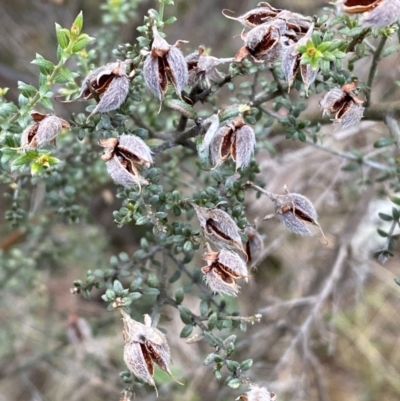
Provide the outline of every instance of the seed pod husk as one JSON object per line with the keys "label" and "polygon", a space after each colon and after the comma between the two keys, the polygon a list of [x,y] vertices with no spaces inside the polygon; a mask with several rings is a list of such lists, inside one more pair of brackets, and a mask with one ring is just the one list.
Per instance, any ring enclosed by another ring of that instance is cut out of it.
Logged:
{"label": "seed pod husk", "polygon": [[23,132],[21,136],[21,148],[28,149],[33,149],[44,146],[46,143],[50,142],[55,145],[57,135],[61,132],[62,128],[69,128],[70,126],[68,122],[52,114],[43,114],[32,110],[31,116],[34,121],[34,123],[28,126]]}
{"label": "seed pod husk", "polygon": [[362,13],[368,11],[370,11],[375,8],[384,1],[382,0],[342,0],[343,8],[347,13]]}
{"label": "seed pod husk", "polygon": [[241,39],[245,42],[245,46],[241,48],[235,56],[233,61],[240,61],[248,55],[251,55],[255,62],[263,63],[268,62],[272,63],[278,60],[282,51],[281,37],[285,35],[287,28],[285,21],[279,19],[266,23],[264,23],[255,27],[246,33],[242,32]]}
{"label": "seed pod husk", "polygon": [[118,109],[125,101],[129,91],[130,79],[127,74],[127,67],[130,61],[120,61],[109,63],[92,71],[83,81],[82,83],[80,92],[77,98],[70,101],[81,100],[88,100],[95,97],[99,102],[89,116],[99,112],[102,113]]}
{"label": "seed pod husk", "polygon": [[123,337],[125,342],[124,353],[124,360],[128,368],[132,374],[141,380],[155,387],[155,383],[153,378],[154,372],[154,364],[156,364],[163,370],[172,376],[170,370],[171,360],[170,349],[166,337],[161,331],[156,328],[151,326],[151,320],[149,316],[145,314],[145,324],[133,320],[126,312],[121,309],[124,326]]}
{"label": "seed pod husk", "polygon": [[100,140],[100,145],[105,148],[105,154],[101,157],[106,163],[108,173],[115,183],[119,184],[126,187],[133,187],[137,185],[141,190],[141,184],[146,185],[149,183],[140,175],[139,166],[149,167],[153,162],[150,149],[142,139],[136,136],[123,134],[118,138],[112,138]]}
{"label": "seed pod husk", "polygon": [[361,21],[361,25],[365,28],[384,28],[389,26],[397,22],[400,18],[400,0],[383,0],[374,8],[369,11],[364,13]]}
{"label": "seed pod husk", "polygon": [[237,249],[241,251],[245,254],[239,230],[236,224],[229,214],[222,210],[214,208],[212,209],[198,206],[193,204],[195,210],[206,240],[222,248],[233,249]]}
{"label": "seed pod husk", "polygon": [[205,82],[207,87],[211,85],[209,79],[220,75],[216,67],[221,64],[233,61],[233,58],[217,58],[206,54],[203,47],[199,47],[198,51],[190,54],[185,58],[188,68],[188,85],[192,86],[202,84],[200,83]]}
{"label": "seed pod husk", "polygon": [[261,236],[256,229],[251,226],[247,226],[244,231],[248,238],[248,240],[245,245],[246,247],[246,251],[248,263],[250,267],[254,267],[257,263],[261,255],[264,246],[264,242]]}
{"label": "seed pod husk", "polygon": [[237,398],[237,400],[246,401],[276,401],[277,397],[275,393],[270,393],[265,387],[261,387],[256,385],[251,385],[249,390],[246,393],[246,395],[243,395]]}
{"label": "seed pod husk", "polygon": [[295,193],[290,193],[285,186],[285,195],[280,195],[268,193],[269,198],[275,204],[275,213],[271,215],[267,215],[264,220],[269,219],[277,215],[285,226],[291,231],[297,234],[305,236],[313,235],[308,228],[305,223],[309,223],[318,227],[322,235],[322,237],[327,243],[327,240],[317,220],[317,213],[311,201],[303,195]]}
{"label": "seed pod husk", "polygon": [[159,35],[156,27],[154,25],[153,30],[154,38],[150,52],[146,58],[143,67],[143,76],[147,87],[162,101],[168,89],[168,82],[172,83],[175,88],[178,95],[180,96],[182,91],[188,80],[188,69],[186,61],[182,53],[177,46],[186,42],[178,41],[175,45],[171,45]]}
{"label": "seed pod husk", "polygon": [[236,164],[236,170],[247,166],[254,151],[255,144],[256,142],[254,130],[244,122],[243,118],[240,115],[218,129],[213,138],[210,147],[210,153],[211,161],[215,168],[217,167],[231,156]]}
{"label": "seed pod husk", "polygon": [[238,21],[239,22],[246,27],[254,28],[254,27],[262,24],[271,20],[276,17],[278,13],[283,10],[276,9],[265,2],[259,3],[257,8],[253,9],[236,18],[225,14],[228,11],[232,11],[226,9],[222,10],[222,13],[226,18]]}
{"label": "seed pod husk", "polygon": [[349,102],[337,113],[333,121],[334,125],[342,129],[346,129],[354,126],[358,124],[363,116],[363,113],[365,109],[363,106],[354,102]]}

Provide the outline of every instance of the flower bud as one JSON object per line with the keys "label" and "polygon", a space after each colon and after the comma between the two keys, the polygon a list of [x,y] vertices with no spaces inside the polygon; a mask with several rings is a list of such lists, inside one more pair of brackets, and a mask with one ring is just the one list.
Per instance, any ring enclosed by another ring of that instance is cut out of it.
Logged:
{"label": "flower bud", "polygon": [[203,232],[206,239],[217,246],[223,248],[234,249],[238,249],[245,254],[239,230],[235,222],[225,211],[214,208],[213,209],[201,207],[193,204]]}
{"label": "flower bud", "polygon": [[31,116],[34,121],[34,123],[28,126],[23,132],[21,138],[21,148],[36,148],[44,146],[46,143],[50,142],[56,145],[56,138],[63,128],[69,128],[70,126],[68,122],[54,115],[48,114],[43,114],[32,110]]}
{"label": "flower bud", "polygon": [[147,185],[149,183],[140,175],[139,166],[149,167],[153,162],[150,149],[142,139],[136,136],[123,134],[118,138],[112,138],[100,140],[100,145],[106,148],[102,159],[106,161],[107,171],[114,182],[126,187],[133,187],[137,185],[141,188],[141,184]]}
{"label": "flower bud", "polygon": [[186,61],[182,53],[178,47],[184,41],[178,41],[175,45],[171,45],[159,35],[156,27],[153,27],[154,39],[152,44],[151,51],[146,58],[143,67],[143,76],[147,87],[162,101],[168,89],[168,81],[174,85],[176,92],[180,95],[188,80],[188,69]]}

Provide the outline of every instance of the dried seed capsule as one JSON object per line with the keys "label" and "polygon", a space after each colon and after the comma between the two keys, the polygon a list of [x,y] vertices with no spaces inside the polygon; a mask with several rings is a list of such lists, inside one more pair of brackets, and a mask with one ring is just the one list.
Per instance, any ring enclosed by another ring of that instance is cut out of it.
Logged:
{"label": "dried seed capsule", "polygon": [[202,271],[205,274],[204,279],[206,285],[215,293],[223,293],[233,297],[237,296],[240,287],[237,285],[235,280],[230,276],[226,274],[222,271],[214,269],[206,270],[208,269],[203,268]]}
{"label": "dried seed capsule", "polygon": [[384,0],[342,0],[341,2],[343,5],[343,9],[348,13],[360,13],[364,12],[369,11],[378,6]]}
{"label": "dried seed capsule", "polygon": [[223,248],[234,249],[238,249],[245,254],[238,227],[232,218],[225,211],[218,209],[213,209],[201,207],[193,204],[202,229],[206,239],[217,246]]}
{"label": "dried seed capsule", "polygon": [[155,383],[153,379],[154,371],[154,362],[162,369],[172,376],[170,370],[171,360],[170,349],[166,337],[161,331],[156,328],[151,326],[151,321],[150,316],[145,315],[145,324],[134,321],[126,312],[121,309],[124,327],[123,336],[125,342],[124,353],[124,360],[131,373],[143,381],[155,387]]}
{"label": "dried seed capsule", "polygon": [[36,148],[44,146],[46,143],[51,142],[55,145],[56,138],[63,128],[69,128],[70,126],[68,122],[54,115],[48,114],[44,114],[34,111],[31,112],[34,123],[28,126],[23,132],[21,138],[21,148]]}
{"label": "dried seed capsule", "polygon": [[358,124],[363,116],[364,108],[363,106],[352,101],[348,103],[337,113],[333,122],[335,126],[345,129],[352,127]]}
{"label": "dried seed capsule", "polygon": [[238,21],[243,25],[247,27],[253,28],[264,23],[269,21],[277,16],[277,15],[281,10],[274,8],[264,1],[263,3],[259,3],[258,7],[236,18],[228,15],[226,15],[227,9],[222,10],[222,14],[227,18]]}
{"label": "dried seed capsule", "polygon": [[369,11],[364,13],[361,21],[361,25],[366,28],[384,28],[389,26],[397,22],[400,18],[400,0],[383,0],[374,8]]}
{"label": "dried seed capsule", "polygon": [[264,246],[264,242],[260,234],[256,230],[256,229],[248,225],[245,229],[245,233],[248,238],[246,245],[246,251],[248,263],[250,267],[254,267],[257,263],[261,255]]}
{"label": "dried seed capsule", "polygon": [[233,58],[217,58],[206,54],[203,47],[199,47],[198,52],[191,53],[185,58],[188,68],[188,83],[190,86],[201,84],[204,80],[208,88],[211,85],[209,79],[215,77],[219,75],[219,73],[216,67],[221,64],[233,61]]}
{"label": "dried seed capsule", "polygon": [[321,232],[323,240],[327,242],[327,240],[317,220],[317,213],[311,201],[303,195],[295,193],[290,193],[285,186],[285,195],[272,194],[261,189],[261,191],[267,194],[275,206],[275,213],[271,215],[267,215],[264,220],[269,219],[277,215],[285,226],[291,231],[297,234],[307,236],[312,234],[305,223],[309,223],[318,227]]}
{"label": "dried seed capsule", "polygon": [[[262,25],[257,26],[246,33],[242,32],[241,39],[245,42],[245,46],[241,48],[235,56],[234,61],[240,61],[248,55],[251,55],[255,61],[260,63],[267,62],[273,62],[278,60],[283,50],[282,51],[281,37],[285,35],[287,31],[287,27],[286,22],[280,19],[277,19],[270,22],[261,24]],[[278,48],[274,50],[275,46]]]}
{"label": "dried seed capsule", "polygon": [[256,385],[251,385],[250,389],[246,392],[246,395],[241,396],[236,400],[247,401],[276,401],[277,397],[275,393],[270,393],[265,387],[261,387]]}
{"label": "dried seed capsule", "polygon": [[184,41],[178,41],[175,45],[171,45],[159,35],[156,27],[154,25],[153,29],[154,39],[152,44],[151,51],[146,58],[143,67],[143,76],[147,87],[162,101],[168,89],[168,81],[174,85],[176,92],[180,95],[188,80],[188,69],[186,61],[182,53],[178,47]]}
{"label": "dried seed capsule", "polygon": [[210,155],[211,161],[215,168],[231,156],[236,163],[236,170],[247,166],[254,151],[255,143],[256,143],[254,130],[246,124],[240,115],[230,122],[219,128],[212,139],[210,147]]}
{"label": "dried seed capsule", "polygon": [[142,166],[149,167],[153,162],[150,149],[142,139],[133,135],[122,134],[119,138],[111,138],[103,140],[100,140],[100,145],[106,148],[102,159],[106,161],[107,170],[110,176],[116,183],[126,187],[133,187],[138,185],[140,190],[142,184],[147,186],[148,182],[140,174],[138,166]]}
{"label": "dried seed capsule", "polygon": [[100,99],[97,105],[89,116],[99,112],[102,113],[118,109],[125,101],[129,91],[129,87],[130,79],[127,74],[127,67],[130,62],[129,60],[125,61],[120,61],[109,63],[92,71],[82,82],[80,93],[77,98],[72,100],[88,100],[95,97]]}

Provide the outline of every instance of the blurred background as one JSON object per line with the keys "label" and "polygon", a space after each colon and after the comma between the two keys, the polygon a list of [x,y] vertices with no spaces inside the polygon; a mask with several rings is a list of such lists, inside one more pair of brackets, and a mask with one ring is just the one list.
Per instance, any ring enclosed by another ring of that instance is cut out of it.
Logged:
{"label": "blurred background", "polygon": [[[399,248],[395,249],[395,256],[383,265],[373,258],[373,253],[383,246],[384,240],[376,234],[376,227],[389,228],[378,217],[378,212],[390,213],[392,206],[379,183],[373,183],[380,173],[366,165],[356,171],[342,170],[349,162],[336,154],[357,148],[364,152],[374,152],[372,145],[381,135],[388,135],[386,126],[380,122],[362,121],[358,127],[336,132],[329,123],[321,131],[325,147],[335,150],[330,152],[308,144],[286,140],[282,132],[271,131],[269,139],[276,149],[275,155],[263,149],[257,155],[262,177],[270,191],[282,193],[285,183],[292,192],[302,193],[312,200],[319,213],[319,220],[329,240],[329,246],[324,246],[315,238],[299,238],[286,232],[278,220],[262,221],[263,217],[273,211],[272,205],[251,193],[246,194],[247,215],[264,238],[265,248],[249,285],[243,285],[239,299],[226,301],[236,303],[244,316],[262,313],[261,323],[249,327],[246,333],[239,333],[237,352],[238,359],[253,358],[255,363],[248,373],[252,380],[278,394],[278,400],[353,401],[391,401],[400,399],[400,289],[392,279],[400,275]],[[117,313],[107,313],[100,297],[104,290],[94,290],[90,302],[70,293],[74,280],[85,277],[88,269],[108,268],[110,257],[121,252],[131,255],[137,249],[141,233],[131,224],[118,229],[113,222],[112,212],[119,207],[115,186],[111,182],[93,193],[86,221],[75,224],[49,221],[28,231],[12,228],[4,220],[4,213],[0,213],[0,263],[4,263],[7,253],[13,254],[14,265],[0,266],[0,400],[24,401],[55,400],[81,401],[118,400],[124,385],[118,374],[124,369],[122,327]],[[69,27],[80,10],[84,13],[84,31],[93,36],[103,27],[101,5],[108,1],[88,0],[0,0],[0,87],[9,87],[8,99],[17,100],[17,80],[37,85],[37,68],[30,63],[37,53],[55,62],[56,41],[53,23]],[[165,29],[170,43],[180,39],[190,41],[183,50],[187,54],[203,44],[220,57],[232,57],[242,44],[239,37],[242,26],[221,16],[221,9],[231,9],[239,15],[255,6],[258,1],[218,0],[175,0],[178,22]],[[203,365],[204,358],[211,350],[206,343],[187,344],[178,337],[183,325],[175,309],[167,307],[160,325],[166,329],[173,356],[175,378],[187,381],[185,386],[175,385],[161,372],[155,373],[162,400],[232,400],[244,392],[227,388],[213,377],[212,369]],[[395,52],[380,63],[371,103],[398,99],[399,53]],[[336,288],[324,307],[317,310],[316,324],[309,328],[311,356],[306,356],[301,341],[294,341],[298,329],[311,313],[325,285],[332,279]],[[121,43],[135,42],[136,28],[149,8],[157,8],[156,1],[141,1],[136,17],[121,27]],[[320,14],[325,1],[271,1],[271,5],[309,15]],[[369,70],[370,60],[364,60],[355,65],[355,74],[365,81]],[[316,115],[321,95],[312,95],[305,114]],[[74,106],[55,105],[58,116],[67,117]],[[155,393],[143,388],[135,399],[154,400]],[[199,298],[186,296],[185,305],[198,311]],[[11,190],[5,185],[0,185],[0,210],[6,210],[3,194]],[[228,95],[221,92],[220,103],[229,102]],[[341,273],[337,278],[330,275],[335,269]],[[35,199],[40,196],[41,188],[36,188]]]}

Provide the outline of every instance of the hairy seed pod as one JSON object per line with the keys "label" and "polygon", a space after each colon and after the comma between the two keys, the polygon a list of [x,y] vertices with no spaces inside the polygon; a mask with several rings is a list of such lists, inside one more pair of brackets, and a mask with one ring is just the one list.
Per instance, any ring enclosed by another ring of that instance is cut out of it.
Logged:
{"label": "hairy seed pod", "polygon": [[[264,62],[273,62],[277,60],[282,50],[280,41],[282,36],[284,36],[287,30],[286,23],[282,20],[273,20],[272,22],[264,23],[252,29],[246,33],[242,33],[241,37],[245,41],[245,46],[241,48],[235,56],[233,61],[240,61],[248,55],[252,56],[255,62],[263,63]],[[272,50],[278,45],[278,52]]]}
{"label": "hairy seed pod", "polygon": [[255,147],[256,141],[254,130],[248,125],[244,125],[236,131],[233,142],[231,145],[231,154],[232,158],[236,163],[236,170],[246,167],[249,163]]}
{"label": "hairy seed pod", "polygon": [[270,393],[265,387],[261,387],[256,385],[251,385],[250,389],[246,392],[246,395],[241,396],[237,399],[243,401],[276,401],[277,397],[275,393]]}
{"label": "hairy seed pod", "polygon": [[159,35],[156,27],[154,25],[153,29],[154,39],[152,44],[151,51],[146,58],[143,67],[143,76],[147,87],[162,101],[168,89],[168,82],[172,83],[179,96],[188,80],[188,67],[185,59],[178,47],[184,41],[178,41],[175,45],[171,45]]}
{"label": "hairy seed pod", "polygon": [[318,74],[319,69],[314,69],[311,65],[307,64],[308,65],[300,65],[300,70],[302,79],[305,86],[305,90],[307,95],[308,95],[308,89],[310,85],[314,82]]}
{"label": "hairy seed pod", "polygon": [[364,13],[361,21],[361,25],[366,28],[384,28],[389,26],[397,22],[400,18],[400,0],[384,0],[379,3],[377,7],[369,11]]}
{"label": "hairy seed pod", "polygon": [[343,4],[343,9],[348,13],[361,13],[372,10],[373,9],[383,2],[383,0],[340,0],[342,1],[338,2]]}
{"label": "hairy seed pod", "polygon": [[156,328],[151,326],[151,320],[149,315],[145,315],[145,324],[134,321],[126,312],[121,309],[124,326],[123,337],[125,342],[124,355],[124,360],[128,368],[133,375],[145,382],[155,387],[155,383],[153,379],[154,371],[154,364],[156,364],[163,370],[171,375],[170,369],[171,361],[170,349],[166,337],[161,331]]}
{"label": "hairy seed pod", "polygon": [[271,20],[276,17],[281,10],[272,7],[268,3],[264,2],[265,3],[260,3],[258,7],[254,9],[249,11],[242,15],[236,18],[225,14],[226,12],[231,10],[222,10],[222,13],[226,18],[238,21],[239,22],[246,27],[254,28],[254,27],[262,24]]}
{"label": "hairy seed pod", "polygon": [[322,234],[322,238],[327,242],[327,240],[317,220],[317,213],[311,201],[303,195],[295,193],[290,193],[285,186],[286,195],[279,195],[268,193],[269,197],[275,206],[275,213],[271,215],[267,215],[264,220],[269,219],[277,215],[285,226],[291,231],[297,234],[305,236],[313,235],[308,228],[305,223],[308,223],[317,226]]}
{"label": "hairy seed pod", "polygon": [[208,265],[203,269],[207,270],[208,268],[215,269],[218,271],[221,271],[234,279],[245,278],[247,282],[248,273],[247,269],[246,264],[243,260],[239,255],[226,249],[222,249],[218,252],[208,252],[203,255],[203,259],[207,261]]}
{"label": "hairy seed pod", "polygon": [[246,245],[246,251],[248,263],[250,267],[254,267],[257,263],[261,255],[264,246],[264,242],[261,236],[256,230],[256,229],[250,226],[247,226],[244,231],[248,238]]}
{"label": "hairy seed pod", "polygon": [[106,163],[108,173],[115,183],[119,184],[125,187],[132,187],[139,186],[139,191],[142,185],[148,185],[148,181],[140,175],[139,166],[149,167],[153,161],[150,149],[142,139],[136,136],[123,134],[118,138],[112,138],[100,140],[100,145],[105,148],[105,154],[101,157]]}
{"label": "hairy seed pod", "polygon": [[363,117],[363,113],[365,109],[363,106],[352,101],[347,104],[337,113],[333,122],[336,127],[340,127],[342,129],[346,129],[357,125]]}
{"label": "hairy seed pod", "polygon": [[219,270],[213,269],[206,270],[203,268],[202,270],[204,274],[204,281],[207,286],[215,293],[222,293],[233,297],[237,296],[240,287],[236,283],[236,281],[230,276]]}
{"label": "hairy seed pod", "polygon": [[52,142],[55,146],[55,141],[58,134],[61,132],[62,128],[69,128],[70,126],[68,122],[54,115],[48,114],[43,114],[32,110],[31,116],[34,121],[34,123],[28,126],[23,132],[21,136],[21,148],[32,149],[44,146],[47,143]]}
{"label": "hairy seed pod", "polygon": [[217,246],[223,248],[234,249],[238,249],[245,254],[239,230],[235,222],[225,211],[218,209],[213,209],[201,207],[193,204],[203,232],[206,239]]}

